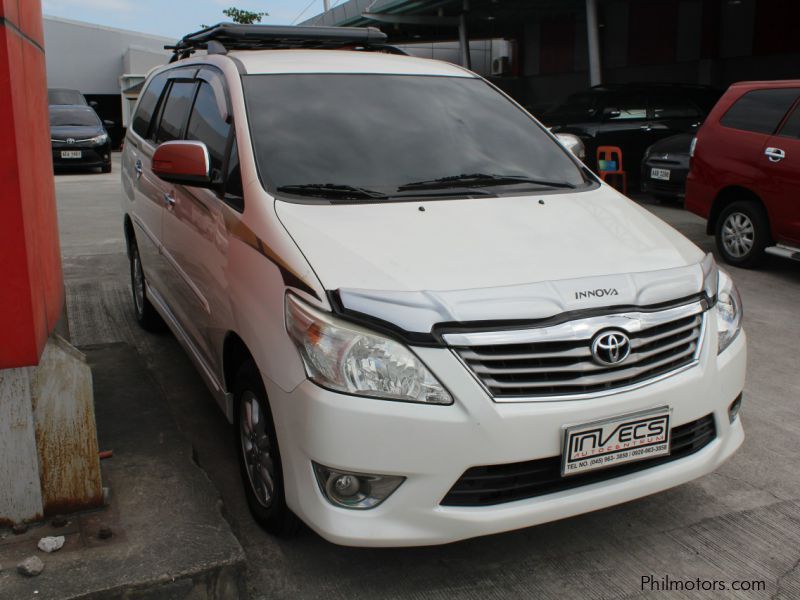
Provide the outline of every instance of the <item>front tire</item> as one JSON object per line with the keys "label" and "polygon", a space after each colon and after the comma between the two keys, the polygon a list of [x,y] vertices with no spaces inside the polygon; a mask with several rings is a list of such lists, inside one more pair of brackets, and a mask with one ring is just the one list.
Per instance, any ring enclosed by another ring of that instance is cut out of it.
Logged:
{"label": "front tire", "polygon": [[766,214],[761,206],[755,202],[749,201],[736,201],[725,207],[718,218],[715,229],[716,244],[719,252],[727,263],[742,268],[753,268],[762,262],[764,258],[764,250],[770,242],[770,235],[769,222]]}
{"label": "front tire", "polygon": [[102,173],[111,173],[112,171],[112,165],[109,161],[109,163],[102,166]]}
{"label": "front tire", "polygon": [[137,322],[143,329],[153,332],[163,331],[165,324],[158,313],[147,297],[146,292],[146,282],[143,270],[141,259],[136,242],[132,240],[130,250],[130,263],[131,283],[134,311]]}
{"label": "front tire", "polygon": [[262,378],[256,366],[252,361],[248,361],[240,369],[235,379],[234,389],[235,409],[235,440],[244,489],[248,505],[255,520],[267,531],[278,536],[287,536],[296,532],[300,524],[299,520],[286,505],[282,461],[274,424]]}

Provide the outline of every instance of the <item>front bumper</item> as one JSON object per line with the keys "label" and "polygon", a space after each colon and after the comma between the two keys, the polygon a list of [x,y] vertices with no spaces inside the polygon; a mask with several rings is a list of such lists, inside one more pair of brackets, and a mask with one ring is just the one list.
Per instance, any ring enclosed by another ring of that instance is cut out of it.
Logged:
{"label": "front bumper", "polygon": [[[52,157],[54,168],[60,169],[65,168],[93,168],[100,167],[111,164],[111,155],[110,142],[99,146],[94,146],[75,144],[53,144],[52,146]],[[62,158],[61,151],[81,151],[81,158]]]}
{"label": "front bumper", "polygon": [[[646,193],[677,198],[685,198],[686,182],[689,170],[688,165],[684,165],[673,162],[666,162],[650,159],[646,159],[642,162],[641,171],[641,190]],[[651,173],[653,168],[666,169],[670,171],[670,178],[668,181],[651,178]]]}
{"label": "front bumper", "polygon": [[[745,438],[739,417],[731,425],[726,409],[743,390],[746,356],[744,332],[721,356],[716,355],[715,331],[707,331],[699,365],[651,385],[615,395],[579,400],[498,404],[492,401],[450,351],[442,349],[414,349],[457,399],[453,406],[431,406],[360,398],[326,391],[307,381],[288,394],[267,381],[284,462],[287,503],[312,529],[331,542],[358,546],[409,546],[438,544],[526,527],[589,512],[652,494],[689,481],[714,470],[735,452]],[[511,463],[560,455],[563,427],[664,405],[671,406],[673,427],[713,414],[718,438],[688,457],[616,478],[538,497],[483,507],[442,506],[441,501],[463,473],[472,466]],[[313,475],[312,461],[348,471],[406,476],[407,480],[380,507],[359,512],[333,506],[323,497]]]}

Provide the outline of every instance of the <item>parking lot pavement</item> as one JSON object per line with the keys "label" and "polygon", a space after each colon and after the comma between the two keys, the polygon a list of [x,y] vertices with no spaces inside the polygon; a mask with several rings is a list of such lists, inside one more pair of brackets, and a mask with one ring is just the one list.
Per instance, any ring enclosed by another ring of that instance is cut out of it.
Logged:
{"label": "parking lot pavement", "polygon": [[[230,525],[248,555],[247,585],[251,598],[470,598],[535,597],[650,598],[659,596],[641,585],[642,578],[682,580],[715,580],[728,586],[727,592],[683,592],[679,597],[800,598],[800,471],[797,467],[800,433],[797,405],[800,398],[800,370],[797,356],[800,325],[796,309],[800,284],[800,265],[774,259],[761,271],[730,270],[741,291],[745,306],[745,326],[749,340],[749,369],[742,414],[747,435],[743,448],[716,473],[660,494],[576,518],[523,530],[437,547],[409,549],[351,549],[328,544],[307,528],[291,540],[278,540],[261,531],[250,518],[241,489],[232,440],[233,433],[176,341],[169,335],[151,335],[136,329],[131,312],[121,225],[119,170],[110,175],[56,176],[71,333],[75,345],[127,342],[133,345],[169,404],[169,411],[195,448],[197,459],[221,493]],[[643,205],[709,251],[713,248],[702,221],[677,206],[641,201]],[[764,592],[730,591],[734,581],[765,581]]]}

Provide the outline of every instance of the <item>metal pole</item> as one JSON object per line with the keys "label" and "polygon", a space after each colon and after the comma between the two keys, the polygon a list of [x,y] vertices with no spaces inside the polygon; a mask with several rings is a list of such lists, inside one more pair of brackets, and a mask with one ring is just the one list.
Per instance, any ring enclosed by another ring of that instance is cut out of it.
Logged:
{"label": "metal pole", "polygon": [[464,0],[462,13],[460,14],[459,21],[459,38],[460,60],[461,65],[468,69],[471,69],[471,59],[466,20],[467,14],[469,10],[469,5],[468,0]]}
{"label": "metal pole", "polygon": [[602,81],[601,61],[600,56],[598,28],[596,0],[586,0],[586,14],[589,60],[590,86],[600,85]]}
{"label": "metal pole", "polygon": [[323,0],[324,12],[328,12],[330,8],[330,0]]}

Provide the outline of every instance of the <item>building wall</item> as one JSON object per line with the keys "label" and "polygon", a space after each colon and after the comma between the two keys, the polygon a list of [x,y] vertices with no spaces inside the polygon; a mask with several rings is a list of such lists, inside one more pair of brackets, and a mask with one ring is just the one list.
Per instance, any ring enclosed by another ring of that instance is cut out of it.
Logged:
{"label": "building wall", "polygon": [[[170,53],[162,48],[166,44],[175,43],[172,39],[119,29],[115,29],[53,17],[44,17],[44,33],[47,63],[48,86],[78,89],[85,94],[92,95],[120,94],[119,77],[133,66],[147,70],[168,60]],[[126,58],[129,48],[134,48],[133,57]]]}
{"label": "building wall", "polygon": [[[508,56],[508,43],[504,40],[477,40],[470,42],[470,55],[472,66],[472,70],[484,76],[490,75],[492,71],[492,60],[501,56]],[[459,42],[439,42],[437,43],[425,43],[398,45],[397,47],[405,51],[410,55],[422,58],[428,58],[460,64]]]}

